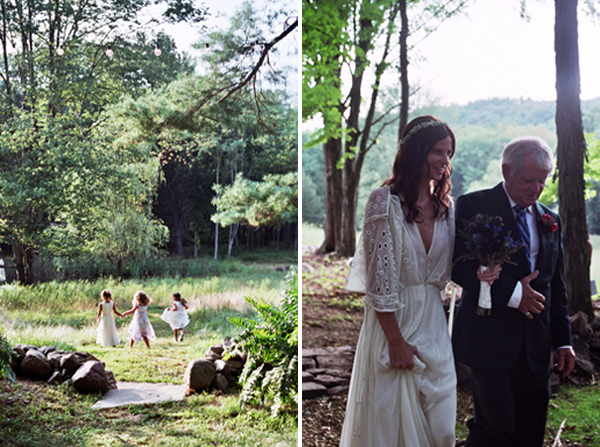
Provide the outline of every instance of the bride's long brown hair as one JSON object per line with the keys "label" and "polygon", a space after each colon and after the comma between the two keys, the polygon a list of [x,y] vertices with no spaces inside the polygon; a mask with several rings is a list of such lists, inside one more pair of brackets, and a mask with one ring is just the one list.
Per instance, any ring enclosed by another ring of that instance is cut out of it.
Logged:
{"label": "bride's long brown hair", "polygon": [[[419,215],[419,210],[416,204],[418,197],[418,190],[422,167],[426,164],[427,156],[437,142],[450,136],[452,144],[452,151],[450,157],[454,156],[456,142],[453,132],[445,123],[430,115],[415,118],[407,124],[403,131],[394,163],[391,177],[384,182],[382,186],[390,186],[391,193],[401,197],[402,203],[408,210],[406,217],[407,222],[412,223],[416,221]],[[440,181],[434,184],[432,196],[435,208],[436,218],[441,216],[448,217],[450,198],[449,194],[451,187],[450,176],[452,172],[452,168],[449,162]]]}

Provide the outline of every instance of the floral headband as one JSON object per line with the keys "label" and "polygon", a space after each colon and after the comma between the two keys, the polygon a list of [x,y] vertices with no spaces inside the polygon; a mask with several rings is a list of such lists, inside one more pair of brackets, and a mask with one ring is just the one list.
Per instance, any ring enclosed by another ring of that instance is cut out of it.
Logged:
{"label": "floral headband", "polygon": [[443,125],[446,126],[448,125],[444,122],[435,120],[437,121],[430,121],[424,122],[413,127],[403,138],[399,140],[398,145],[398,150],[400,150],[401,146],[407,143],[409,139],[415,135],[423,129],[429,127],[435,127]]}

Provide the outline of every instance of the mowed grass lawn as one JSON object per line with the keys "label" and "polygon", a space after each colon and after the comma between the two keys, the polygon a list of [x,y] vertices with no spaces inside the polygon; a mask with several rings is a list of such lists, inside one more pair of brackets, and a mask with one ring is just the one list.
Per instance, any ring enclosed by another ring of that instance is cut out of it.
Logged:
{"label": "mowed grass lawn", "polygon": [[[193,278],[114,282],[110,281],[51,283],[29,288],[7,287],[0,289],[0,327],[11,343],[57,346],[62,349],[79,350],[92,353],[106,364],[106,368],[114,372],[117,381],[128,381],[182,384],[184,371],[191,359],[202,358],[209,347],[235,335],[239,330],[226,320],[233,316],[254,317],[254,310],[244,301],[244,296],[256,297],[274,303],[280,299],[286,273],[263,267],[257,266],[236,275],[201,279]],[[98,410],[90,408],[100,396],[79,394],[67,385],[49,386],[42,383],[20,380],[15,384],[0,380],[0,444],[10,446],[254,446],[296,446],[298,441],[297,414],[289,414],[275,418],[265,409],[258,407],[239,407],[237,401],[240,390],[234,389],[224,393],[201,393],[188,396],[184,401]],[[149,316],[157,336],[148,350],[142,341],[130,349],[127,329],[132,317],[116,318],[121,344],[114,348],[105,348],[95,344],[97,305],[103,288],[110,288],[120,313],[131,308],[131,299],[136,290],[145,290],[154,300],[149,309]],[[175,343],[171,327],[160,319],[161,312],[171,304],[171,292],[179,291],[188,300],[190,320],[183,343]]]}

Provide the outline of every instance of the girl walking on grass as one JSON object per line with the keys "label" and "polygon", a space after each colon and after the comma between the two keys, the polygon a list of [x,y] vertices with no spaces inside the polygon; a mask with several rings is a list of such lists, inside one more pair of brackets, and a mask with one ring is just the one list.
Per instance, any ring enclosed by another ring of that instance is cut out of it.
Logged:
{"label": "girl walking on grass", "polygon": [[184,333],[183,328],[189,324],[189,317],[185,310],[188,309],[186,300],[182,298],[180,293],[175,293],[171,296],[173,297],[173,307],[165,309],[160,318],[165,322],[169,323],[174,332],[175,342],[179,342],[183,341]]}
{"label": "girl walking on grass", "polygon": [[99,323],[98,330],[97,343],[105,347],[111,347],[119,345],[120,340],[114,320],[112,312],[121,317],[123,316],[117,310],[115,305],[111,298],[111,290],[106,289],[101,292],[102,301],[98,306],[97,322]]}
{"label": "girl walking on grass", "polygon": [[122,313],[122,316],[128,315],[134,313],[132,321],[129,327],[130,341],[130,347],[133,347],[134,342],[143,340],[148,348],[150,348],[149,340],[154,340],[156,337],[154,330],[149,320],[147,311],[149,305],[152,300],[144,291],[139,291],[135,293],[132,305],[132,309]]}

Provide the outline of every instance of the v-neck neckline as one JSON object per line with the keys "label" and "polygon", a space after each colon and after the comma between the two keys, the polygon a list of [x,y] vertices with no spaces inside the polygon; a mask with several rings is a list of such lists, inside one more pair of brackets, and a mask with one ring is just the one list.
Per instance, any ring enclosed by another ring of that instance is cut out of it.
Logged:
{"label": "v-neck neckline", "polygon": [[430,255],[432,247],[433,247],[435,238],[436,237],[437,227],[437,219],[434,219],[433,226],[431,241],[430,245],[428,249],[425,245],[425,242],[422,234],[417,223],[415,221],[415,226],[420,240],[421,242],[421,247],[422,247],[426,257]]}

